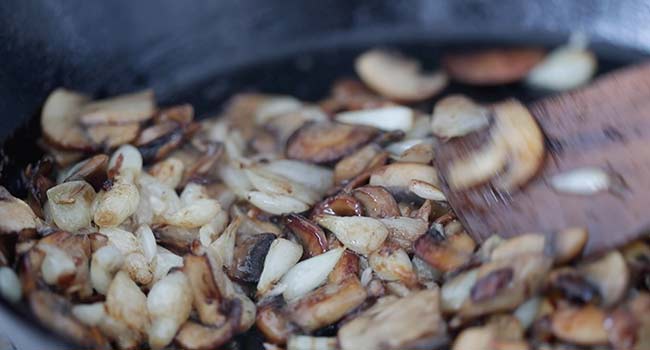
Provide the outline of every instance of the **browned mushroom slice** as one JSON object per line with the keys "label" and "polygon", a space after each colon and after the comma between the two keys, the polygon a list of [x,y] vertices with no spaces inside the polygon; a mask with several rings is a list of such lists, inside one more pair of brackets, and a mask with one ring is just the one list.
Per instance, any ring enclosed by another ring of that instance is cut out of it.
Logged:
{"label": "browned mushroom slice", "polygon": [[223,309],[224,299],[214,280],[210,265],[205,257],[193,255],[186,255],[184,258],[183,270],[189,279],[193,294],[193,304],[197,312],[202,324],[213,326],[221,326],[226,320],[226,316]]}
{"label": "browned mushroom slice", "polygon": [[224,152],[224,148],[222,144],[209,144],[205,153],[197,159],[195,163],[184,172],[182,184],[186,183],[193,180],[200,180],[207,176],[214,167]]}
{"label": "browned mushroom slice", "polygon": [[449,139],[455,137],[461,137],[489,126],[489,109],[481,106],[463,95],[450,95],[438,101],[435,106],[433,114],[431,126],[433,134],[443,139]]}
{"label": "browned mushroom slice", "polygon": [[174,131],[179,129],[179,124],[169,121],[155,124],[144,129],[142,131],[134,143],[134,145],[138,146],[142,146],[171,133]]}
{"label": "browned mushroom slice", "polygon": [[45,291],[35,291],[29,294],[29,303],[32,311],[36,316],[45,326],[66,337],[81,346],[96,349],[110,349],[112,348],[107,340],[96,327],[87,327],[72,315],[72,304],[64,298],[55,294]]}
{"label": "browned mushroom slice", "polygon": [[238,328],[242,313],[242,309],[241,305],[238,301],[234,300],[229,307],[230,309],[228,313],[227,322],[219,327],[211,327],[202,325],[192,321],[187,321],[181,328],[176,335],[175,342],[184,349],[193,350],[206,350],[218,348],[228,342],[232,337],[238,333]]}
{"label": "browned mushroom slice", "polygon": [[580,308],[567,307],[554,312],[551,319],[551,330],[556,337],[564,341],[579,345],[604,345],[608,343],[608,335],[605,328],[606,315],[602,310],[592,305],[588,305]]}
{"label": "browned mushroom slice", "polygon": [[528,254],[513,257],[507,260],[500,260],[485,264],[478,268],[477,280],[470,292],[470,297],[465,300],[458,314],[462,319],[468,319],[494,312],[513,310],[541,288],[545,277],[551,266],[553,260],[541,254]]}
{"label": "browned mushroom slice", "polygon": [[464,231],[449,236],[445,239],[438,239],[433,234],[429,233],[422,235],[414,244],[415,255],[433,267],[441,271],[446,272],[455,270],[469,262],[476,246],[474,240]]}
{"label": "browned mushroom slice", "polygon": [[396,196],[408,195],[411,192],[408,190],[411,180],[418,180],[436,185],[438,181],[436,169],[428,165],[416,163],[407,163],[393,163],[379,168],[372,172],[369,183],[374,186],[383,186]]}
{"label": "browned mushroom slice", "polygon": [[400,282],[408,288],[412,288],[417,286],[417,276],[406,250],[401,248],[397,243],[388,241],[378,250],[372,253],[368,258],[368,263],[372,269],[380,279],[391,282],[396,281]]}
{"label": "browned mushroom slice", "polygon": [[[157,129],[146,132],[151,129],[145,129],[138,140],[135,142],[145,162],[151,162],[163,159],[166,156],[180,146],[184,138],[184,130],[178,127],[175,123],[170,131],[163,133],[165,130]],[[144,141],[151,139],[148,143]]]}
{"label": "browned mushroom slice", "polygon": [[387,98],[403,101],[420,101],[430,98],[442,90],[447,84],[447,77],[443,72],[427,73],[420,72],[420,64],[417,60],[389,51],[375,49],[365,52],[355,60],[355,70],[365,84]]}
{"label": "browned mushroom slice", "polygon": [[198,232],[179,227],[167,225],[154,227],[153,230],[159,244],[178,254],[183,254],[189,251],[190,245],[198,236]]}
{"label": "browned mushroom slice", "polygon": [[312,216],[326,215],[345,216],[363,216],[363,208],[356,198],[347,194],[338,194],[338,195],[330,197],[316,204],[312,210]]}
{"label": "browned mushroom slice", "polygon": [[346,250],[341,257],[330,274],[328,276],[328,282],[332,284],[337,284],[341,283],[345,280],[352,277],[356,278],[359,274],[359,257],[354,253],[350,251]]}
{"label": "browned mushroom slice", "polygon": [[4,187],[0,186],[0,235],[3,234],[17,233],[25,229],[35,229],[36,225],[36,216],[28,204],[17,198],[12,196]]}
{"label": "browned mushroom slice", "polygon": [[303,251],[306,257],[312,257],[321,254],[327,250],[327,240],[323,231],[320,227],[313,222],[297,214],[288,214],[285,219],[285,224],[297,237],[303,246]]}
{"label": "browned mushroom slice", "polygon": [[23,175],[25,180],[28,193],[28,197],[26,201],[36,215],[44,219],[43,210],[43,206],[47,200],[47,191],[56,184],[50,177],[54,168],[54,165],[50,157],[44,157],[36,162],[35,164],[30,164],[26,167]]}
{"label": "browned mushroom slice", "polygon": [[515,82],[525,77],[528,73],[544,56],[544,51],[540,49],[528,48],[511,48],[507,49],[493,49],[470,53],[447,54],[442,60],[442,65],[452,78],[463,83],[475,85],[493,85],[510,83]]}
{"label": "browned mushroom slice", "polygon": [[266,256],[271,244],[276,237],[273,233],[262,233],[243,236],[239,235],[235,247],[233,263],[228,272],[231,278],[245,282],[258,282],[263,269],[264,260]]}
{"label": "browned mushroom slice", "polygon": [[96,191],[100,189],[107,177],[107,169],[109,157],[104,154],[98,154],[75,165],[66,173],[66,176],[63,181],[66,182],[70,181],[83,180],[91,184]]}
{"label": "browned mushroom slice", "polygon": [[358,279],[356,277],[347,279],[338,284],[328,284],[317,289],[298,300],[297,302],[289,306],[289,313],[291,320],[307,332],[313,331],[331,324],[337,321],[349,312],[357,307],[365,301],[367,295],[365,290],[361,285]]}
{"label": "browned mushroom slice", "polygon": [[83,104],[89,100],[87,96],[82,95],[75,92],[59,88],[51,93],[46,101],[41,114],[41,127],[45,139],[53,145],[60,148],[68,150],[73,150],[88,151],[93,149],[92,143],[86,136],[79,123],[79,113]]}
{"label": "browned mushroom slice", "polygon": [[354,197],[358,199],[363,205],[365,209],[366,215],[371,217],[380,218],[400,216],[400,212],[397,203],[391,193],[381,186],[368,186],[370,185],[356,188],[353,192]]}
{"label": "browned mushroom slice", "polygon": [[424,348],[435,348],[446,343],[446,326],[440,314],[439,305],[439,294],[438,289],[414,292],[402,298],[386,297],[379,299],[375,305],[362,313],[356,318],[342,326],[338,333],[340,347],[344,350],[353,349],[385,349]]}
{"label": "browned mushroom slice", "polygon": [[344,78],[335,81],[331,88],[330,97],[324,100],[319,103],[320,107],[326,112],[330,114],[346,110],[353,110],[377,107],[386,103],[385,99],[378,96],[369,90],[364,84],[357,80]]}
{"label": "browned mushroom slice", "polygon": [[585,278],[585,277],[573,268],[566,267],[551,271],[547,279],[547,287],[551,293],[557,291],[565,299],[571,302],[582,304],[588,303],[598,298],[599,298],[599,292],[596,286]]}
{"label": "browned mushroom slice", "polygon": [[111,125],[102,124],[89,126],[85,129],[87,134],[94,144],[109,148],[113,148],[131,142],[137,138],[140,129],[140,125],[136,123],[129,123],[131,124]]}
{"label": "browned mushroom slice", "polygon": [[395,216],[397,217],[384,218],[380,221],[389,229],[389,239],[397,243],[409,253],[413,251],[414,244],[427,230],[428,224],[424,220],[409,217]]}
{"label": "browned mushroom slice", "polygon": [[496,185],[505,190],[512,190],[527,183],[538,171],[542,165],[545,154],[544,137],[539,126],[527,107],[515,100],[508,100],[494,106],[495,127],[492,138],[501,138],[507,147],[509,157],[506,172],[495,181]]}
{"label": "browned mushroom slice", "polygon": [[269,301],[257,306],[256,325],[265,337],[265,339],[275,344],[281,345],[286,343],[288,337],[291,332],[293,327],[290,322],[284,308],[284,303],[282,297],[277,297]]}
{"label": "browned mushroom slice", "polygon": [[519,339],[514,339],[504,338],[499,335],[499,329],[493,325],[488,325],[481,327],[472,327],[464,329],[457,337],[454,342],[452,350],[473,350],[477,349],[488,350],[529,350],[530,348],[526,341]]}
{"label": "browned mushroom slice", "polygon": [[87,103],[82,106],[80,113],[80,121],[85,125],[110,124],[120,124],[137,123],[145,121],[152,117],[155,110],[155,103],[153,91],[149,90],[123,95]]}
{"label": "browned mushroom slice", "polygon": [[370,127],[358,125],[351,125],[327,122],[318,122],[314,123],[308,123],[300,128],[288,139],[286,152],[288,158],[296,159],[316,163],[326,163],[336,161],[349,154],[372,140],[377,133],[376,129]]}
{"label": "browned mushroom slice", "polygon": [[186,125],[190,123],[194,120],[194,110],[193,105],[187,104],[180,105],[174,106],[160,110],[155,116],[154,114],[154,119],[157,124],[170,121],[177,123],[181,125]]}
{"label": "browned mushroom slice", "polygon": [[628,267],[622,254],[616,250],[608,253],[606,255],[595,261],[582,264],[578,267],[579,271],[591,282],[596,285],[603,299],[602,301],[604,306],[611,306],[624,297],[627,292],[630,281],[630,273]]}
{"label": "browned mushroom slice", "polygon": [[[89,265],[91,253],[91,242],[86,236],[80,235],[74,235],[64,231],[59,231],[42,238],[35,247],[40,250],[42,245],[45,246],[49,245],[60,249],[73,264],[72,274],[68,278],[60,279],[56,282],[56,287],[63,291],[64,294],[76,297],[83,300],[92,296],[93,292],[90,279],[90,274]],[[48,267],[43,264],[51,264],[55,265],[62,262],[58,260],[56,255],[51,256],[52,260],[48,259],[47,254],[42,262],[41,271]]]}
{"label": "browned mushroom slice", "polygon": [[353,178],[362,173],[369,168],[372,162],[379,154],[388,154],[382,150],[378,145],[373,143],[365,146],[353,153],[345,157],[338,162],[337,163],[334,170],[335,183],[339,184],[345,181]]}

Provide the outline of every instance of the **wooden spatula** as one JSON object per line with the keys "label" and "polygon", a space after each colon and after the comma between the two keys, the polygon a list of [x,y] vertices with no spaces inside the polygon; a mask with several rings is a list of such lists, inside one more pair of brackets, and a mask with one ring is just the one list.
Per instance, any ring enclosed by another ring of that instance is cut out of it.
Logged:
{"label": "wooden spatula", "polygon": [[[450,163],[486,138],[479,135],[441,143],[437,149],[435,162],[441,177],[443,189],[452,207],[474,239],[483,240],[493,234],[508,237],[528,232],[538,232],[550,235],[568,227],[586,227],[590,235],[585,254],[598,253],[624,244],[650,231],[650,62],[607,74],[583,89],[548,98],[529,104],[529,109],[538,122],[546,138],[546,157],[539,173],[519,189],[505,192],[488,183],[464,190],[450,190],[446,176]],[[584,167],[598,167],[616,175],[619,186],[618,191],[604,191],[588,195],[577,195],[558,191],[549,183],[553,176]]]}

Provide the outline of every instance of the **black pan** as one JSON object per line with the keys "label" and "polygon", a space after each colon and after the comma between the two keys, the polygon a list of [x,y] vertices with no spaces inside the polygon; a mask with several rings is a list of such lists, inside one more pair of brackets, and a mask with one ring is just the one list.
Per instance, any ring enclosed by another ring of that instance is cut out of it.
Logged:
{"label": "black pan", "polygon": [[[48,92],[59,86],[84,91],[100,97],[148,87],[154,88],[161,105],[183,102],[192,103],[201,117],[218,111],[221,103],[235,92],[250,90],[293,94],[303,99],[314,100],[324,96],[335,78],[352,74],[352,60],[364,48],[377,45],[399,48],[421,59],[427,65],[434,68],[441,52],[467,47],[523,44],[552,46],[564,41],[571,32],[583,31],[601,57],[601,68],[605,70],[643,59],[650,50],[650,7],[645,0],[557,0],[465,0],[353,1],[345,0],[311,1],[300,0],[272,1],[237,0],[229,1],[128,0],[94,1],[70,0],[3,0],[0,4],[0,132],[0,183],[20,195],[19,171],[42,155],[35,142],[39,136],[37,113]],[[12,307],[0,300],[0,339],[8,335],[18,349],[68,349],[74,346],[42,329],[28,314],[25,306]],[[516,84],[495,89],[469,89],[454,85],[450,87],[487,101],[514,95],[526,101],[537,95]],[[230,346],[237,349],[259,349],[262,345],[253,331],[242,336]]]}

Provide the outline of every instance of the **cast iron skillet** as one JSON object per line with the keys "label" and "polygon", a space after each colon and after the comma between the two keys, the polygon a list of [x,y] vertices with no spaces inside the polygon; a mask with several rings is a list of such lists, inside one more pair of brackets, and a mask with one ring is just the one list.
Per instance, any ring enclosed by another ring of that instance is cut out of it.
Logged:
{"label": "cast iron skillet", "polygon": [[[423,60],[426,66],[435,67],[438,55],[446,50],[480,46],[529,44],[558,45],[573,31],[581,31],[588,35],[600,56],[602,69],[606,70],[645,58],[650,50],[650,36],[646,24],[650,16],[650,9],[644,0],[610,1],[524,0],[428,0],[355,2],[346,0],[312,1],[297,0],[273,1],[233,0],[185,2],[173,0],[115,0],[104,2],[76,0],[3,0],[0,4],[0,132],[0,183],[18,195],[22,194],[18,175],[27,163],[35,161],[41,154],[34,141],[39,137],[38,111],[48,93],[57,86],[86,91],[100,97],[153,86],[162,105],[184,102],[193,104],[200,116],[208,116],[218,111],[221,103],[234,93],[242,91],[259,91],[290,94],[312,101],[324,96],[335,78],[352,74],[354,56],[365,48],[376,45],[398,48]],[[39,327],[24,306],[11,307],[0,299],[0,336],[8,335],[19,349],[66,349],[74,346]],[[448,91],[462,91],[481,100],[494,100],[514,95],[525,101],[537,96],[517,84],[493,89],[471,89],[453,84]],[[229,345],[234,349],[257,349],[261,347],[259,336],[250,331]]]}

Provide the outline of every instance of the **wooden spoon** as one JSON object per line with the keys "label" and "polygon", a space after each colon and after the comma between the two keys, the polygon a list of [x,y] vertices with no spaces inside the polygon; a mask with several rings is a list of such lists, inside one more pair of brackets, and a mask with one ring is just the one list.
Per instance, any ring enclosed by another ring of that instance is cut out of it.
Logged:
{"label": "wooden spoon", "polygon": [[[589,86],[579,90],[543,99],[527,105],[539,124],[546,138],[546,157],[538,174],[522,187],[513,191],[500,190],[488,182],[465,190],[450,190],[446,176],[449,164],[485,141],[485,132],[441,143],[437,149],[435,164],[439,170],[443,189],[453,209],[471,235],[480,242],[493,234],[509,237],[528,232],[539,232],[550,236],[568,227],[587,227],[590,236],[584,254],[598,253],[624,244],[650,232],[650,62],[604,75]],[[580,195],[557,191],[549,182],[553,176],[583,167],[597,167],[615,175],[619,188],[615,191],[604,191],[587,195]]]}

